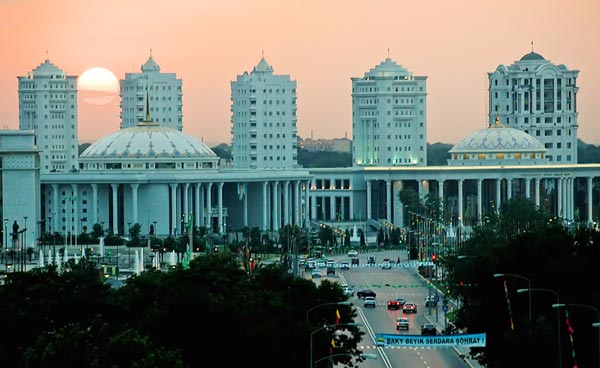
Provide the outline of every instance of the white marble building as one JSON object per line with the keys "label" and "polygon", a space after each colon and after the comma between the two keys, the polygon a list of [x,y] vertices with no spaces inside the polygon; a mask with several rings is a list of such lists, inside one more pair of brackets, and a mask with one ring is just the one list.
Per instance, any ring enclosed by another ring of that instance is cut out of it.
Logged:
{"label": "white marble building", "polygon": [[181,131],[183,127],[183,102],[182,79],[178,78],[175,73],[163,73],[151,54],[148,59],[141,67],[141,73],[125,73],[125,79],[120,79],[121,113],[121,128],[134,127],[145,118],[146,110],[146,103],[149,102],[151,115],[154,121],[160,125],[177,129]]}
{"label": "white marble building", "polygon": [[538,139],[547,150],[546,157],[550,164],[572,164],[577,163],[577,136],[578,122],[577,97],[578,89],[577,84],[578,70],[572,70],[563,65],[555,65],[533,50],[509,66],[499,65],[494,72],[488,73],[489,83],[489,121],[492,125],[497,115],[506,126],[522,130]]}

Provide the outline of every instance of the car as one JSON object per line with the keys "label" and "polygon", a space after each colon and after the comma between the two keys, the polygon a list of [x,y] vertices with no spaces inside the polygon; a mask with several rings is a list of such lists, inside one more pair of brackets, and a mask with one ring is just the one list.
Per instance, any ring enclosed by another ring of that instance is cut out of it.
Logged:
{"label": "car", "polygon": [[319,268],[325,268],[326,266],[326,261],[321,259],[320,259],[316,261],[316,267]]}
{"label": "car", "polygon": [[329,267],[331,266],[332,268],[335,264],[335,260],[331,259],[328,259],[326,262],[326,266]]}
{"label": "car", "polygon": [[384,259],[382,262],[382,269],[391,269],[391,263],[389,259]]}
{"label": "car", "polygon": [[368,296],[364,298],[364,306],[365,308],[370,307],[374,308],[375,306],[376,308],[376,302],[375,298],[371,296]]}
{"label": "car", "polygon": [[425,299],[425,307],[437,307],[438,300],[439,299],[434,296],[427,296]]}
{"label": "car", "polygon": [[351,261],[351,265],[356,266],[360,265],[359,264],[359,258],[353,258]]}
{"label": "car", "polygon": [[410,302],[406,302],[403,307],[403,312],[406,313],[417,313],[417,305],[414,303]]}
{"label": "car", "polygon": [[437,332],[436,325],[432,323],[426,323],[422,325],[421,330],[421,335],[437,335]]}
{"label": "car", "polygon": [[369,256],[367,259],[367,265],[372,266],[374,266],[376,263],[375,257],[373,256]]}
{"label": "car", "polygon": [[358,291],[357,294],[356,294],[358,298],[362,298],[371,297],[375,298],[376,297],[376,293],[373,290],[369,289],[365,289]]}
{"label": "car", "polygon": [[354,296],[355,292],[352,286],[348,285],[344,285],[342,289],[344,294],[347,296]]}
{"label": "car", "polygon": [[398,330],[406,329],[408,332],[410,324],[409,323],[409,319],[404,317],[398,317],[396,320],[396,329]]}
{"label": "car", "polygon": [[335,267],[331,266],[328,266],[327,269],[326,274],[327,276],[331,275],[335,275]]}
{"label": "car", "polygon": [[402,308],[406,302],[405,299],[401,298],[396,298],[398,299],[389,300],[387,303],[387,309],[389,310],[394,309],[398,310]]}
{"label": "car", "polygon": [[321,276],[320,271],[318,269],[314,269],[311,273],[311,278],[315,279],[316,278],[320,278]]}
{"label": "car", "polygon": [[348,257],[358,257],[358,251],[356,250],[350,250],[348,253]]}
{"label": "car", "polygon": [[349,262],[345,261],[344,261],[340,263],[340,269],[343,270],[348,270],[350,269],[350,265]]}

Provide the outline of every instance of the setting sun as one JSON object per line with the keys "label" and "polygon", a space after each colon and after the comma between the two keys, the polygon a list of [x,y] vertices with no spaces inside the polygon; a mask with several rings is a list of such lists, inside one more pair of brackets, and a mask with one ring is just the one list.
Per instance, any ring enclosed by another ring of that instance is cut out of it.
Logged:
{"label": "setting sun", "polygon": [[119,83],[117,77],[110,71],[104,68],[99,67],[95,67],[87,70],[81,74],[78,79],[78,89],[83,100],[91,104],[100,105],[106,104],[110,102],[118,95],[119,87]]}

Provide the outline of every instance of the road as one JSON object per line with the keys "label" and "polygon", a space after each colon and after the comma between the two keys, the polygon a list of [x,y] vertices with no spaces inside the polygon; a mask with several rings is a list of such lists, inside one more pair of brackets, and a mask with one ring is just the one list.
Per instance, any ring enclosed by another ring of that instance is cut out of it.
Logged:
{"label": "road", "polygon": [[[400,256],[402,261],[406,259],[406,252],[385,252],[359,255],[360,263],[364,267],[354,267],[344,271],[336,269],[336,276],[321,277],[344,284],[354,285],[355,291],[368,288],[376,292],[377,308],[363,308],[363,301],[355,296],[350,298],[357,311],[359,322],[363,324],[362,328],[365,334],[359,348],[365,353],[377,354],[378,358],[374,360],[365,360],[359,367],[371,368],[414,367],[430,368],[447,367],[473,367],[461,358],[453,348],[392,348],[376,347],[375,342],[375,333],[420,335],[422,324],[428,322],[436,322],[436,308],[432,308],[430,316],[429,309],[424,304],[425,299],[429,292],[427,283],[417,273],[416,268],[396,267],[389,269],[383,269],[379,267],[365,267],[368,255],[375,256],[377,265],[385,258],[395,260]],[[387,301],[400,297],[404,298],[409,302],[417,303],[418,311],[414,314],[405,314],[400,310],[387,310]],[[397,331],[395,327],[396,317],[408,317],[410,324],[409,331]],[[443,328],[444,316],[439,302],[438,326]],[[350,260],[346,257],[334,257],[335,261]],[[322,275],[326,274],[323,268]],[[319,278],[314,281],[319,282]]]}

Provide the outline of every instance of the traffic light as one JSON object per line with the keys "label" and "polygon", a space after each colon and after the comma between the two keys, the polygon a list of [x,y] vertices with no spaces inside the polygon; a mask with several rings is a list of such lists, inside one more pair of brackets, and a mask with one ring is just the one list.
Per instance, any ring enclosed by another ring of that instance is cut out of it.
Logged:
{"label": "traffic light", "polygon": [[435,262],[437,258],[436,254],[432,254],[431,259],[434,263]]}

